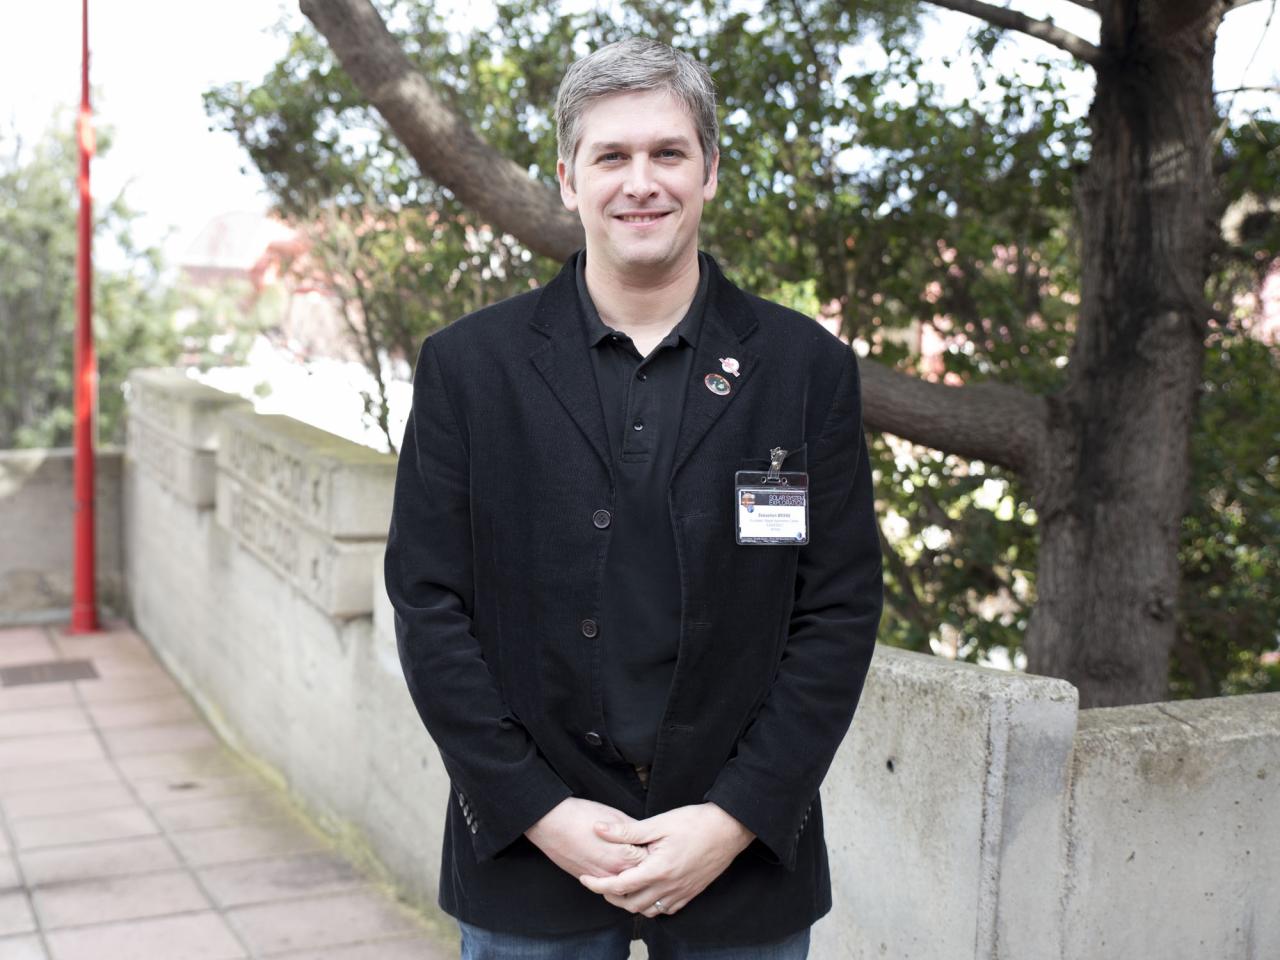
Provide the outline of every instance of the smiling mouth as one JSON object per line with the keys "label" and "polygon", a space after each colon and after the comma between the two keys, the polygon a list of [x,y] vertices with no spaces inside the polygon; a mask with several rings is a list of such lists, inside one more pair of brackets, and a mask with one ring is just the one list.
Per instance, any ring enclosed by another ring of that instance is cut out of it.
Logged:
{"label": "smiling mouth", "polygon": [[668,215],[667,211],[648,214],[620,215],[616,218],[626,223],[643,224],[652,223]]}

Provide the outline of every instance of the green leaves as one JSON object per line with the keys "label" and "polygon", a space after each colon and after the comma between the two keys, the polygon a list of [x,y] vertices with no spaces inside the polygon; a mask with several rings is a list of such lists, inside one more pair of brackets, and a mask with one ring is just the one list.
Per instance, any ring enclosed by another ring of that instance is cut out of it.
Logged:
{"label": "green leaves", "polygon": [[[688,51],[708,66],[719,90],[722,135],[718,193],[704,214],[702,242],[745,287],[812,313],[841,316],[844,334],[864,346],[874,361],[952,383],[1008,382],[1044,397],[1065,385],[1081,286],[1072,193],[1088,155],[1090,130],[1066,93],[1075,65],[1030,59],[1015,73],[1000,73],[994,59],[1004,33],[983,26],[961,40],[941,72],[917,50],[918,5],[891,0],[856,5],[825,0],[730,5],[716,0],[627,0],[573,14],[546,0],[501,0],[492,29],[451,37],[428,5],[395,0],[382,5],[409,54],[483,137],[550,188],[556,159],[551,107],[564,67],[586,50],[626,35],[656,36]],[[495,237],[447,191],[426,179],[356,92],[309,27],[295,37],[287,57],[257,85],[212,90],[205,102],[216,122],[235,132],[266,178],[279,209],[311,237],[310,263],[343,298],[371,370],[390,352],[412,359],[423,333],[473,308],[526,288],[556,269],[508,237]],[[886,559],[889,606],[881,638],[916,649],[945,648],[967,660],[1002,652],[1016,658],[1036,589],[1036,517],[1025,485],[1008,471],[878,436],[871,438],[880,507],[892,553]],[[1280,382],[1236,330],[1225,334],[1206,367],[1205,420],[1198,429],[1196,506],[1184,531],[1183,563],[1195,593],[1183,600],[1188,662],[1198,650],[1213,684],[1244,689],[1280,619],[1253,583],[1259,576],[1277,596],[1275,557],[1252,535],[1275,520],[1275,439],[1242,427],[1248,405],[1269,410]],[[1229,319],[1275,260],[1280,221],[1263,207],[1242,218],[1239,239],[1215,251],[1211,299],[1219,316]],[[1225,198],[1271,197],[1280,178],[1274,123],[1262,118],[1224,137],[1219,165]],[[1244,372],[1263,391],[1245,402],[1235,381]],[[1225,628],[1244,604],[1252,611],[1239,632]],[[928,362],[920,358],[921,342],[937,349]]]}
{"label": "green leaves", "polygon": [[[78,243],[78,157],[70,114],[60,113],[49,133],[26,149],[14,137],[0,134],[0,448],[65,446],[71,443],[74,346]],[[94,334],[99,366],[98,437],[102,443],[124,442],[124,401],[122,389],[129,368],[141,365],[174,363],[180,347],[170,321],[174,303],[160,277],[158,251],[136,247],[130,234],[135,215],[120,196],[105,203],[99,198],[95,211],[95,243],[109,242],[121,269],[94,272]],[[99,156],[109,150],[109,131],[97,137]]]}
{"label": "green leaves", "polygon": [[1174,688],[1181,696],[1280,691],[1280,670],[1263,670],[1260,656],[1275,649],[1280,620],[1280,475],[1280,352],[1272,345],[1228,328],[1214,331],[1209,340],[1198,423],[1192,438],[1193,496],[1182,526],[1179,556],[1182,573],[1179,618],[1181,641],[1175,651]]}

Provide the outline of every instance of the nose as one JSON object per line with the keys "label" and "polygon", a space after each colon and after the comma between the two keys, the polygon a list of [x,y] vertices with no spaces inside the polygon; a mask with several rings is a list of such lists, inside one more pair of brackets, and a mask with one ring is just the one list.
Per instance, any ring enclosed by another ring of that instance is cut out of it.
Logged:
{"label": "nose", "polygon": [[648,156],[638,154],[632,160],[628,167],[626,180],[623,186],[624,191],[628,197],[640,199],[652,196],[657,192],[657,185],[653,176],[652,166]]}

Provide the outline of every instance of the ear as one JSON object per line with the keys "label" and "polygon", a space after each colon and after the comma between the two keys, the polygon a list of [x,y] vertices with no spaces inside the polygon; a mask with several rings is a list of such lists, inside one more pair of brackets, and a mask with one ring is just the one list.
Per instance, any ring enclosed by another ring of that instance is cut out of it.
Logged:
{"label": "ear", "polygon": [[718,164],[720,157],[720,152],[716,148],[712,156],[709,173],[703,188],[703,196],[704,202],[710,201],[714,198],[718,182]]}
{"label": "ear", "polygon": [[561,159],[557,163],[556,170],[560,188],[560,193],[564,206],[571,211],[576,211],[578,206],[577,192],[569,180],[566,165]]}

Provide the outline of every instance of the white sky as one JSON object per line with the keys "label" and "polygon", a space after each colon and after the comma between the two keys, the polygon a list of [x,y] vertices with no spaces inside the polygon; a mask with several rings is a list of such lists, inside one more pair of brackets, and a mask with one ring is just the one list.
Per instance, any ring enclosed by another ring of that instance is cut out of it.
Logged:
{"label": "white sky", "polygon": [[[284,52],[287,40],[270,30],[283,14],[300,23],[296,2],[277,0],[220,0],[215,4],[185,0],[90,0],[92,68],[96,116],[116,129],[111,154],[93,166],[95,195],[111,197],[127,184],[130,204],[144,214],[137,235],[146,242],[160,242],[171,227],[176,231],[163,246],[170,262],[177,260],[202,227],[216,214],[234,210],[266,210],[267,202],[255,174],[230,134],[209,132],[200,94],[215,84],[260,78]],[[80,0],[42,0],[13,6],[0,33],[0,124],[15,123],[23,138],[33,139],[48,125],[56,105],[78,103],[80,67]],[[1280,84],[1280,22],[1262,34],[1272,3],[1260,2],[1230,13],[1219,36],[1217,87]],[[1095,17],[1066,0],[1025,0],[1017,8],[1035,16],[1050,12],[1058,23],[1096,39]],[[927,55],[954,53],[972,21],[963,15],[939,12],[925,39]],[[1056,49],[1027,38],[1018,41],[1022,49],[1053,53]],[[1240,95],[1236,107],[1257,101],[1267,95]],[[1080,96],[1087,97],[1087,77]]]}

